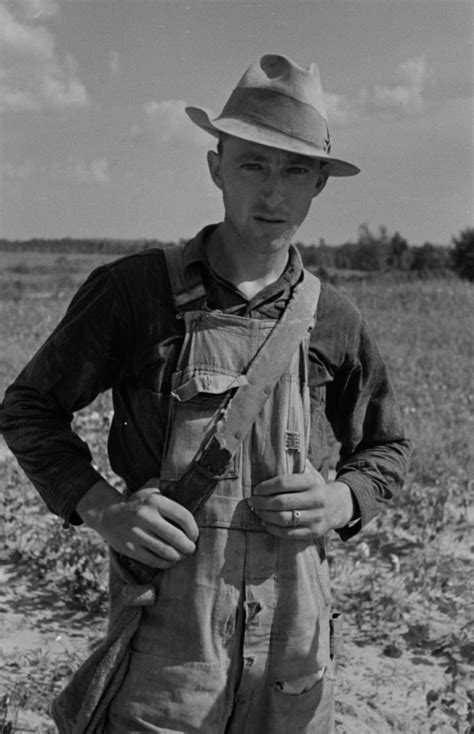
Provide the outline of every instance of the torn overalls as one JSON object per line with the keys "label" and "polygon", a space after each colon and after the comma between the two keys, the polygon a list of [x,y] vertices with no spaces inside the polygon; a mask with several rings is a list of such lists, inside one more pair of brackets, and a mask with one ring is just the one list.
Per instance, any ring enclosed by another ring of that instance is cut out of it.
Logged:
{"label": "torn overalls", "polygon": [[[205,734],[295,734],[304,733],[330,734],[333,730],[333,702],[329,652],[329,582],[323,542],[284,540],[270,535],[246,504],[254,485],[279,474],[305,471],[309,424],[309,400],[307,382],[307,343],[301,344],[213,495],[195,516],[201,532],[195,554],[157,576],[157,602],[143,610],[140,626],[133,639],[130,666],[124,682],[110,707],[107,734],[131,734],[135,732],[201,732]],[[161,491],[173,498],[173,485],[189,465],[202,441],[206,427],[222,404],[225,394],[242,383],[248,365],[276,322],[201,310],[184,312],[186,333],[173,383],[173,396],[160,483]]]}

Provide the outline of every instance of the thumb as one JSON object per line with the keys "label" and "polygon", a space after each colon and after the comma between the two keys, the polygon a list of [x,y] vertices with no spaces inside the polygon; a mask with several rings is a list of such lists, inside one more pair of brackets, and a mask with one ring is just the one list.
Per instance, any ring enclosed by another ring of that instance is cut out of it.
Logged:
{"label": "thumb", "polygon": [[157,494],[161,494],[159,487],[159,478],[152,477],[143,484],[140,489],[136,491],[130,495],[129,499],[134,499],[143,498],[150,495]]}
{"label": "thumb", "polygon": [[159,486],[160,480],[156,477],[152,477],[149,479],[142,485],[141,490],[147,488],[152,488],[156,490],[159,490]]}
{"label": "thumb", "polygon": [[312,464],[308,459],[306,459],[305,468],[305,473],[310,474],[312,475],[317,482],[318,483],[322,484],[326,484],[325,480],[321,473],[316,470]]}

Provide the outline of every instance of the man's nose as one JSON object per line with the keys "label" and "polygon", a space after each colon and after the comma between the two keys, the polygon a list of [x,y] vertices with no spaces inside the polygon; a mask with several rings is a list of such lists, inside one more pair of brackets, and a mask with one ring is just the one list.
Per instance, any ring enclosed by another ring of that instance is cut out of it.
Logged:
{"label": "man's nose", "polygon": [[262,186],[261,193],[264,200],[269,206],[275,206],[281,203],[284,199],[284,185],[282,178],[279,174],[268,174],[265,178]]}

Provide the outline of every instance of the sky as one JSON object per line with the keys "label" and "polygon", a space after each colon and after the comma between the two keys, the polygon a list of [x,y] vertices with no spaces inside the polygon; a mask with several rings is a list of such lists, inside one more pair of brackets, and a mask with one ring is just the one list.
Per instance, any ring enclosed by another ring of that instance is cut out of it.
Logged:
{"label": "sky", "polygon": [[473,225],[473,3],[456,0],[163,0],[0,0],[0,97],[1,125],[0,238],[64,237],[143,238],[170,241],[191,237],[206,224],[222,220],[221,192],[210,182],[205,153],[216,146],[214,139],[194,125],[183,112],[186,104],[202,107],[217,116],[246,68],[265,53],[283,53],[305,68],[314,61],[318,64],[325,93],[333,155],[359,165],[362,173],[352,178],[333,178],[314,203],[296,238],[300,242],[337,244],[357,239],[358,226],[366,222],[374,232],[382,225],[403,235],[411,244],[448,244],[461,230]]}

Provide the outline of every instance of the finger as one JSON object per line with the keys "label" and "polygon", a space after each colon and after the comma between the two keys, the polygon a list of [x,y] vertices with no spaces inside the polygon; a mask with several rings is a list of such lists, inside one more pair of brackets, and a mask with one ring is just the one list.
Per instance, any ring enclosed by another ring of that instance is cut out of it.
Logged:
{"label": "finger", "polygon": [[289,511],[277,513],[273,512],[262,511],[257,514],[264,524],[270,524],[285,528],[301,527],[306,525],[305,520],[305,513],[298,511]]}
{"label": "finger", "polygon": [[282,474],[259,483],[253,490],[253,496],[265,496],[276,495],[291,492],[297,492],[304,491],[312,485],[311,474]]}
{"label": "finger", "polygon": [[192,542],[196,541],[199,535],[199,529],[192,513],[180,504],[169,498],[162,495],[155,494],[149,497],[148,504],[156,508],[161,516],[180,528]]}
{"label": "finger", "polygon": [[261,511],[278,512],[282,512],[296,510],[310,510],[319,509],[324,506],[324,499],[319,493],[317,489],[313,488],[312,490],[308,490],[297,493],[263,496],[253,496],[249,501],[249,505],[258,515]]}
{"label": "finger", "polygon": [[145,530],[150,537],[156,538],[158,542],[163,542],[173,548],[180,553],[188,555],[194,553],[196,546],[195,542],[188,537],[180,528],[161,515],[149,516],[143,518],[145,524],[140,527]]}
{"label": "finger", "polygon": [[129,542],[126,549],[126,555],[131,558],[153,568],[160,569],[166,569],[176,564],[179,560],[183,560],[183,558],[179,558],[178,560],[169,560],[159,555],[152,552],[148,549],[146,547]]}
{"label": "finger", "polygon": [[173,564],[181,560],[189,555],[189,553],[182,552],[162,538],[155,535],[140,527],[133,528],[132,536],[126,543],[126,552],[133,557],[146,563],[148,563],[144,556],[150,557],[153,556],[155,560],[162,561]]}
{"label": "finger", "polygon": [[179,526],[191,540],[196,541],[199,535],[199,529],[195,519],[192,513],[180,504],[169,498],[163,497],[164,503],[161,509],[162,515]]}

